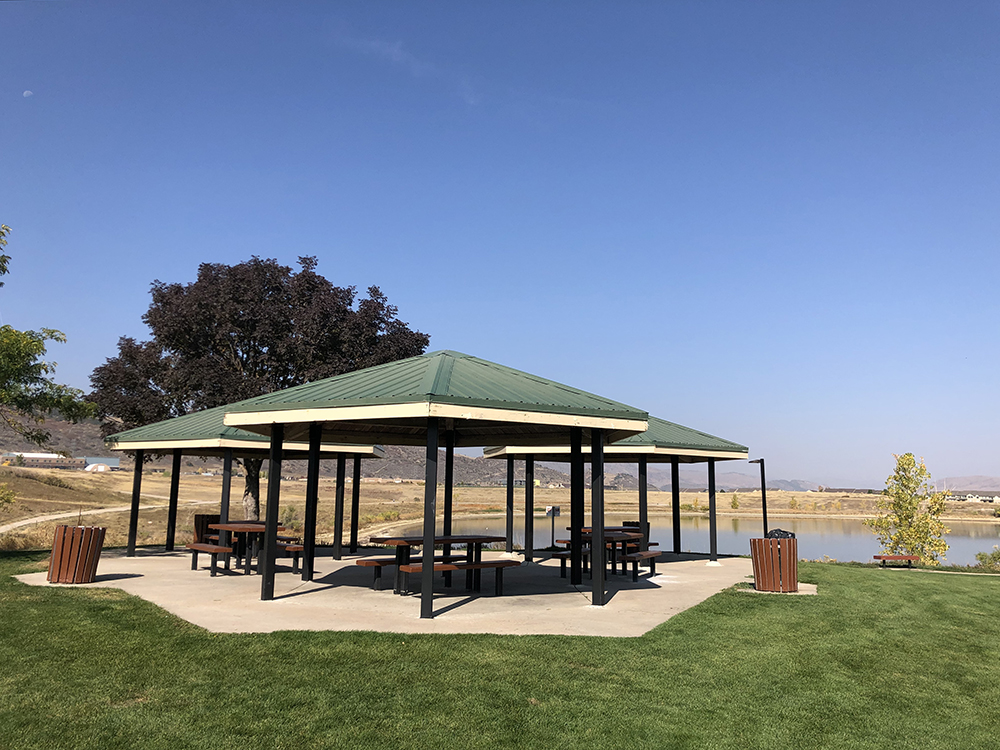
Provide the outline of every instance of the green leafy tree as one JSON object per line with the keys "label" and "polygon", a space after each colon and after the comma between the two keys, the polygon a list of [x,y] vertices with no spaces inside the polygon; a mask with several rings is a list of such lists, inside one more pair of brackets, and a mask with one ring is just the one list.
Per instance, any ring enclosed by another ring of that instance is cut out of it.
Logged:
{"label": "green leafy tree", "polygon": [[935,493],[930,483],[931,476],[922,459],[917,460],[911,452],[895,456],[896,466],[892,474],[887,478],[885,491],[876,498],[877,516],[864,522],[877,535],[884,554],[917,555],[923,564],[939,565],[949,547],[943,536],[949,531],[941,520],[948,492]]}
{"label": "green leafy tree", "polygon": [[[143,317],[153,336],[146,342],[122,337],[118,353],[91,374],[92,394],[106,435],[199,410],[226,404],[327,377],[420,354],[425,350],[430,337],[412,329],[397,318],[397,310],[375,285],[359,300],[355,287],[338,287],[316,272],[316,258],[300,257],[298,272],[271,259],[253,258],[237,265],[201,264],[196,281],[186,284],[153,281],[151,306]],[[245,474],[244,511],[246,518],[259,518],[261,459],[244,459]]]}
{"label": "green leafy tree", "polygon": [[[4,249],[8,243],[7,238],[10,232],[10,228],[4,224],[0,224],[0,276],[6,275],[8,272],[8,265],[11,258],[4,251]],[[4,283],[0,281],[0,287],[3,287]]]}

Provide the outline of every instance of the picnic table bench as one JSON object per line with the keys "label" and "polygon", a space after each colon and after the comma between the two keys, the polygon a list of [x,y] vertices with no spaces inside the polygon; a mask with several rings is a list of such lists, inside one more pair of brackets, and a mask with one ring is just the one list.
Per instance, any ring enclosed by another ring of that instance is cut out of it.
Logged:
{"label": "picnic table bench", "polygon": [[638,582],[638,570],[640,562],[644,560],[649,560],[650,564],[650,576],[656,575],[655,566],[656,558],[662,553],[658,550],[647,550],[645,551],[639,550],[622,556],[623,566],[627,562],[632,563],[632,578],[633,582]]}
{"label": "picnic table bench", "polygon": [[211,555],[210,576],[217,576],[217,563],[219,554],[230,554],[234,551],[232,547],[206,542],[193,542],[186,545],[187,549],[192,551],[192,555],[191,570],[197,570],[197,563],[199,551]]}
{"label": "picnic table bench", "polygon": [[[500,597],[503,593],[503,569],[510,567],[520,567],[521,563],[515,560],[483,560],[472,562],[449,562],[435,563],[433,567],[434,572],[453,572],[465,570],[467,574],[466,588],[476,591],[480,591],[479,581],[473,577],[473,572],[489,569],[495,569],[495,595]],[[400,566],[399,570],[405,574],[420,573],[422,569],[422,563],[408,563]]]}
{"label": "picnic table bench", "polygon": [[905,561],[907,563],[906,567],[911,568],[913,563],[920,560],[919,556],[909,555],[874,555],[872,559],[880,561],[881,567],[886,567],[886,562],[901,562]]}
{"label": "picnic table bench", "polygon": [[[364,567],[370,567],[374,569],[374,575],[371,588],[377,591],[381,591],[381,584],[382,568],[387,567],[396,566],[399,562],[396,557],[370,557],[358,559],[356,565]],[[467,554],[454,555],[447,555],[435,556],[434,561],[444,563],[467,560]]]}
{"label": "picnic table bench", "polygon": [[[560,562],[560,578],[567,578],[567,560],[571,560],[572,552],[571,548],[554,552],[550,555],[552,559],[558,559]],[[588,562],[591,552],[590,547],[583,547],[581,551],[582,559],[582,572],[588,572]],[[565,540],[558,540],[558,543],[563,543]]]}
{"label": "picnic table bench", "polygon": [[[280,536],[276,547],[287,556],[292,556],[293,560],[293,573],[299,573],[300,554],[304,551],[304,545],[298,543],[297,538],[291,538],[295,541],[283,541]],[[291,539],[286,536],[285,539]]]}

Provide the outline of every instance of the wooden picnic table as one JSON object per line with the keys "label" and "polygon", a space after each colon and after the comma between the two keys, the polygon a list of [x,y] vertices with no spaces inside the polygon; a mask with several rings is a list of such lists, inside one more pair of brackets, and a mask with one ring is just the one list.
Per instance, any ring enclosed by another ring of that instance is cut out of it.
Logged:
{"label": "wooden picnic table", "polygon": [[[243,522],[233,522],[209,524],[210,529],[245,535],[245,555],[244,574],[252,574],[252,559],[257,556],[260,536],[265,532],[265,522],[241,521]],[[286,527],[278,526],[276,531],[284,531]],[[236,563],[239,568],[239,555]]]}
{"label": "wooden picnic table", "polygon": [[[401,567],[410,563],[411,549],[418,546],[423,546],[424,540],[423,536],[385,536],[369,538],[370,543],[396,547],[396,571],[394,587],[394,594],[401,594],[404,589],[404,573]],[[443,535],[434,537],[434,546],[464,545],[466,549],[466,558],[468,563],[481,562],[482,544],[502,542],[507,538],[501,536],[487,535]],[[474,573],[475,587],[479,586],[481,571],[477,569]]]}
{"label": "wooden picnic table", "polygon": [[[634,530],[625,530],[625,526],[620,529],[615,527],[605,528],[604,541],[612,544],[611,569],[612,574],[617,574],[617,558],[615,554],[615,546],[620,543],[622,559],[627,553],[628,543],[644,539],[644,534]],[[591,547],[593,550],[592,535],[592,530],[589,526],[582,530],[582,540],[591,542]],[[627,567],[623,558],[622,563],[622,575],[626,574]],[[597,561],[595,556],[592,564]],[[597,555],[597,550],[592,554]]]}

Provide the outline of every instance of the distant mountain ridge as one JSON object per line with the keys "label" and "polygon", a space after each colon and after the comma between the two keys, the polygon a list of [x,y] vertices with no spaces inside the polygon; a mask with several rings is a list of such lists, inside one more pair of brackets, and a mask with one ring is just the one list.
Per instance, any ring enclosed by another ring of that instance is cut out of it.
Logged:
{"label": "distant mountain ridge", "polygon": [[932,482],[936,489],[940,491],[947,489],[953,491],[977,491],[1000,492],[1000,477],[977,475],[970,476],[949,477]]}
{"label": "distant mountain ridge", "polygon": [[[64,451],[76,457],[120,455],[104,446],[99,425],[93,421],[76,424],[57,419],[45,421],[44,426],[52,435],[52,449]],[[416,447],[386,446],[386,458],[382,460],[367,460],[363,462],[363,476],[392,479],[423,480],[425,448]],[[506,481],[506,462],[455,454],[455,481],[464,484],[500,484]],[[981,475],[940,478],[933,483],[938,491],[946,489],[958,492],[981,492],[1000,493],[1000,477]],[[726,461],[717,464],[716,487],[721,490],[755,489],[759,487],[759,472],[726,471]],[[636,464],[605,464],[606,483],[624,489],[638,488]],[[535,478],[543,486],[550,484],[569,484],[568,463],[535,462]],[[704,464],[692,465],[682,464],[679,472],[681,489],[707,489],[707,472]],[[30,452],[39,450],[5,426],[0,426],[0,452]],[[670,489],[670,464],[648,464],[648,481],[650,486],[666,491]],[[806,480],[790,480],[767,477],[768,488],[795,491],[817,490],[820,485]],[[304,474],[304,462],[288,462],[288,472]],[[191,465],[213,467],[222,462],[211,459],[203,463],[200,459],[192,459]],[[335,461],[323,461],[322,474],[329,475],[335,471]],[[524,479],[524,463],[515,461],[515,479]],[[443,481],[444,464],[443,455],[439,463],[439,475]],[[162,459],[154,465],[169,466],[169,459]],[[589,486],[589,465],[585,470]]]}

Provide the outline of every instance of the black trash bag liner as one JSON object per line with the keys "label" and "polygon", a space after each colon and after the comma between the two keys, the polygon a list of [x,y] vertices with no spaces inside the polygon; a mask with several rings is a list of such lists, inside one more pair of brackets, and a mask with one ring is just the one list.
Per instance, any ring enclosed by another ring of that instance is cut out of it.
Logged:
{"label": "black trash bag liner", "polygon": [[796,539],[795,534],[792,532],[780,529],[772,529],[765,534],[765,538],[772,539]]}

